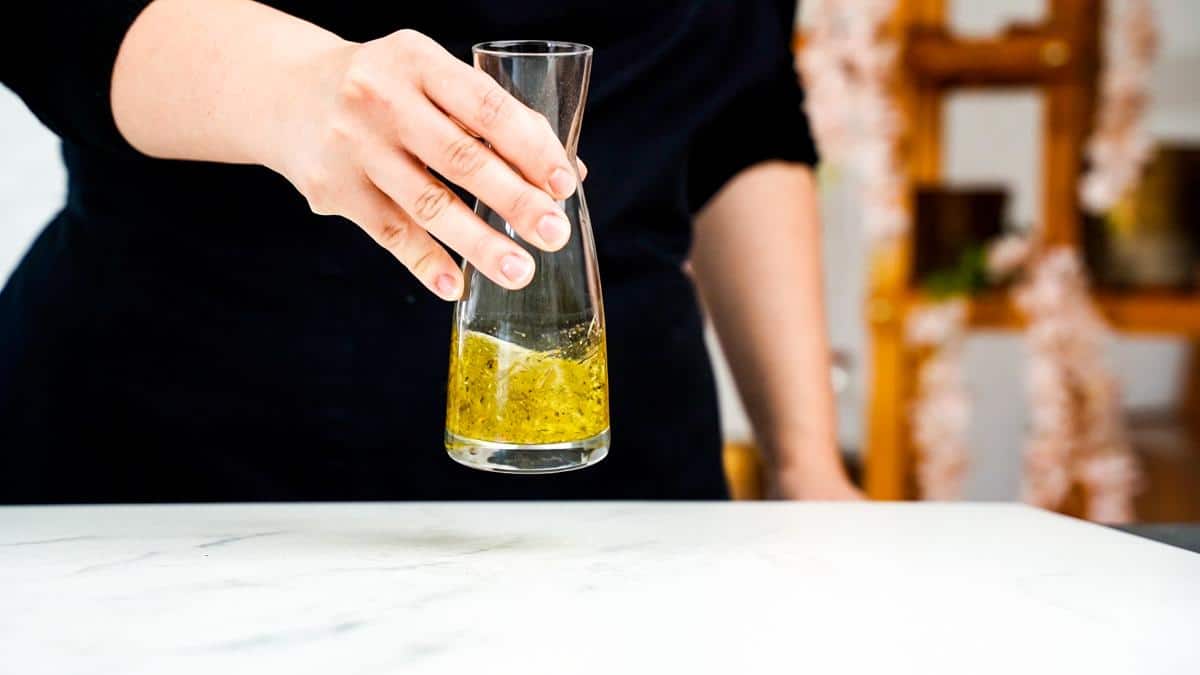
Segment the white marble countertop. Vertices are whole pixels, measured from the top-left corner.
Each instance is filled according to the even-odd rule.
[[[1200,673],[1200,555],[1018,505],[709,503],[242,505],[0,508],[0,673],[522,673],[923,673],[1138,673]]]

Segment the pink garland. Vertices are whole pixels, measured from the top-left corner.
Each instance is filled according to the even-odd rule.
[[[931,353],[921,366],[918,376],[918,393],[911,412],[913,439],[917,454],[917,481],[923,499],[944,500],[961,498],[964,479],[969,460],[969,447],[966,439],[970,421],[970,399],[966,388],[962,353],[966,333],[967,305],[964,297],[928,305],[909,313],[906,337],[911,344],[930,347]]]
[[[1159,37],[1150,0],[1125,0],[1125,10],[1115,19],[1110,19],[1117,39],[1116,51],[1107,61],[1101,76],[1101,95],[1095,130],[1087,145],[1087,156],[1090,162],[1090,169],[1080,182],[1080,197],[1085,209],[1094,214],[1102,214],[1112,208],[1136,183],[1144,166],[1152,154],[1153,142],[1143,123],[1149,97],[1146,88],[1152,65],[1157,54]]]
[[[810,9],[805,43],[798,64],[806,89],[806,110],[821,152],[828,161],[847,164],[855,169],[859,176],[863,211],[863,229],[872,245],[883,243],[904,233],[909,225],[909,215],[905,207],[906,176],[897,157],[898,142],[904,126],[902,113],[890,95],[890,85],[899,51],[896,41],[887,36],[884,28],[895,7],[896,0],[821,0]]]
[[[1133,499],[1140,486],[1141,476],[1137,461],[1128,442],[1121,409],[1119,385],[1105,362],[1104,348],[1110,333],[1091,302],[1082,266],[1076,252],[1062,247],[1049,253],[1027,268],[1026,279],[1013,290],[1015,300],[1029,320],[1026,336],[1029,353],[1028,390],[1032,414],[1031,435],[1026,445],[1024,500],[1052,510],[1061,506],[1075,483],[1084,489],[1086,518],[1107,522],[1126,522],[1134,518]]]
[[[1082,266],[1075,251],[1063,248],[1043,256],[1035,263],[1029,263],[1032,248],[1028,239],[1009,235],[990,246],[987,257],[988,274],[1000,280],[1025,272],[1012,294],[1029,319],[1026,335],[1029,354],[1027,383],[1032,414],[1031,434],[1026,447],[1023,499],[1046,508],[1059,508],[1076,483],[1084,489],[1086,518],[1106,522],[1126,522],[1134,518],[1133,499],[1141,485],[1141,472],[1126,436],[1117,381],[1103,357],[1109,331],[1092,304]],[[906,332],[909,343],[932,348],[918,375],[918,395],[911,412],[914,442],[918,456],[917,479],[923,499],[959,499],[970,455],[967,440],[971,408],[965,381],[962,352],[967,329],[967,300],[959,298],[922,307],[910,314]]]

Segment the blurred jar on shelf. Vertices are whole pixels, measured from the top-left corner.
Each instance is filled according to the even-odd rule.
[[[1200,288],[1200,145],[1165,144],[1159,146],[1137,187],[1128,194],[1109,212],[1102,217],[1087,217],[1084,230],[1085,251],[1094,282],[1097,286],[1113,290],[1133,290],[1189,291]]]

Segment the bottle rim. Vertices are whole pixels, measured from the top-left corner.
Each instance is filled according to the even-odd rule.
[[[579,43],[560,41],[536,40],[504,40],[483,42],[476,44],[472,47],[472,53],[499,56],[569,57],[591,54],[594,49],[590,46]]]

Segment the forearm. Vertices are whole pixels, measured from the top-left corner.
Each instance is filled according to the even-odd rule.
[[[842,476],[842,469],[836,451],[835,415],[830,380],[830,363],[823,299],[820,229],[816,190],[810,169],[776,161],[746,169],[727,184],[698,217],[691,259],[698,287],[725,352],[759,443],[776,472],[802,472],[808,476]]]
[[[291,122],[287,112],[304,103],[317,63],[327,61],[319,58],[346,45],[339,37],[314,25],[249,0],[155,0],[137,18],[122,43],[114,69],[111,96],[114,118],[121,133],[138,150],[154,157],[240,163],[260,163],[279,169],[278,151],[287,144],[280,138]]]

